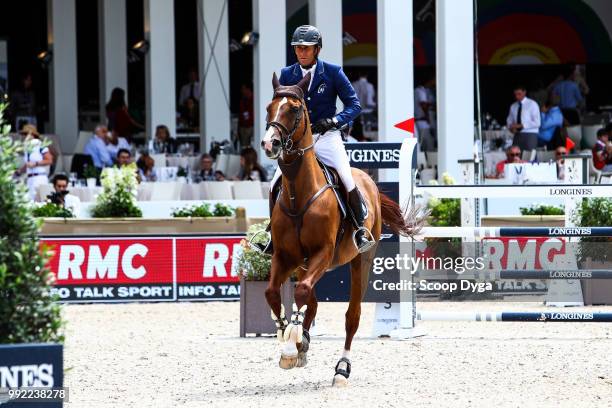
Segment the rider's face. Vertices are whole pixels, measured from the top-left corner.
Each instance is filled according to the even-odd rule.
[[[315,60],[315,45],[305,46],[299,45],[294,47],[296,55],[301,66],[305,66],[312,65]]]

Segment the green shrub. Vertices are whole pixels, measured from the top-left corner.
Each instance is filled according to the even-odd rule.
[[[12,141],[7,135],[9,128],[4,125],[0,137],[0,343],[57,342],[63,342],[61,310],[54,297],[50,294],[51,284],[55,276],[46,267],[50,255],[48,249],[40,247],[38,235],[41,223],[33,217],[25,186],[20,183],[15,183],[12,177],[18,166],[18,156],[24,147],[21,143]],[[5,106],[0,105],[0,118]]]
[[[37,206],[33,208],[32,213],[35,217],[45,218],[46,217],[54,217],[69,218],[73,218],[74,216],[71,210],[50,202],[48,202],[41,206]]]
[[[460,199],[452,198],[444,198],[440,199],[436,198],[431,198],[426,205],[430,212],[430,215],[427,222],[432,226],[448,227],[461,226],[461,208]],[[447,172],[442,175],[443,185],[451,185],[455,184],[454,179]],[[429,184],[437,184],[437,181],[433,180]]]
[[[586,227],[608,227],[612,226],[612,198],[589,198],[583,200],[572,215],[572,219],[577,226]],[[585,261],[588,257],[595,261],[605,262],[612,259],[612,237],[582,237],[577,250],[577,256],[580,261]]]
[[[97,197],[96,204],[91,211],[92,217],[97,218],[120,217],[142,217],[142,211],[137,205],[136,199],[138,182],[136,164],[132,164],[118,168],[116,167],[103,169],[101,176],[101,183],[104,191]]]
[[[205,203],[200,205],[194,205],[186,207],[179,209],[173,209],[172,216],[173,217],[229,217],[234,215],[235,209],[228,205],[220,203],[215,204],[214,211],[211,211],[210,205],[209,203]]]
[[[564,207],[563,205],[559,207],[551,205],[539,204],[533,204],[529,207],[520,207],[520,211],[522,215],[564,215],[565,213]]]

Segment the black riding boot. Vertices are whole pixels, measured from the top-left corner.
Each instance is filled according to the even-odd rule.
[[[351,191],[349,193],[349,205],[354,217],[356,231],[355,233],[354,240],[359,252],[361,253],[365,252],[375,245],[375,241],[371,240],[371,234],[366,235],[367,230],[364,226],[365,215],[367,210],[365,201],[357,186]]]
[[[269,206],[270,220],[267,227],[265,231],[270,234],[270,238],[269,243],[252,243],[250,244],[263,253],[271,255],[273,254],[273,245],[272,238],[270,233],[271,229],[272,221],[272,214],[278,197],[281,184],[279,179],[273,188],[269,195]]]

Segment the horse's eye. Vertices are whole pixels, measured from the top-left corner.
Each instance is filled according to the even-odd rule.
[[[299,108],[298,106],[291,106],[290,111],[294,113],[298,112]]]

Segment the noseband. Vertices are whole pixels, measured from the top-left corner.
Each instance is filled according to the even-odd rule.
[[[290,130],[284,125],[277,121],[271,121],[266,123],[266,131],[271,127],[275,128],[280,132],[281,147],[285,154],[291,155],[296,153],[302,155],[309,149],[313,148],[314,143],[304,148],[294,148],[294,142],[293,137],[298,128],[304,114],[304,107],[305,103],[303,97],[303,92],[301,88],[297,86],[279,86],[274,92],[273,98],[275,99],[281,97],[291,97],[300,100],[300,106],[292,129]],[[306,116],[306,121],[302,135],[302,137],[305,135],[308,124],[308,120]]]

